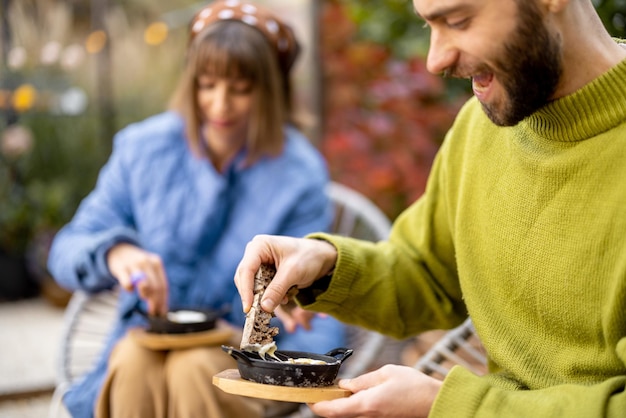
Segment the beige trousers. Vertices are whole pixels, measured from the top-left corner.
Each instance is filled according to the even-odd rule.
[[[236,368],[236,362],[219,347],[199,347],[166,351],[156,351],[142,347],[127,336],[115,346],[110,357],[107,375],[96,405],[95,418],[195,418],[224,418],[263,417],[265,408],[270,402],[263,400],[227,394],[212,384],[212,376],[226,369]]]

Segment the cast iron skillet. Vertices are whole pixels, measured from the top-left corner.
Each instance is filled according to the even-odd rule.
[[[221,314],[219,311],[211,310],[187,309],[177,309],[169,312],[170,316],[162,316],[164,317],[150,315],[141,308],[137,306],[135,309],[148,320],[148,325],[147,332],[162,334],[177,334],[206,331],[215,328],[216,322]],[[190,321],[181,322],[170,319],[178,315],[183,315],[188,312],[197,317]]]
[[[222,345],[222,350],[232,356],[237,362],[239,372],[242,378],[259,383],[283,386],[300,387],[322,387],[332,385],[337,377],[341,364],[353,353],[353,349],[339,348],[333,349],[324,355],[307,352],[291,351],[276,351],[275,355],[279,360],[273,359],[270,355],[265,355],[265,361],[257,353],[244,351],[228,346]],[[290,359],[305,358],[324,361],[326,364],[296,364],[285,362]]]

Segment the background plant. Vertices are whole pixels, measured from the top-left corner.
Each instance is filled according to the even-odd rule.
[[[393,219],[407,206],[422,194],[433,158],[461,103],[471,94],[470,85],[466,80],[444,79],[427,74],[424,67],[429,41],[429,31],[415,15],[412,2],[405,0],[336,0],[323,2],[322,28],[333,28],[327,31],[322,30],[321,45],[325,93],[325,133],[321,147],[327,158],[334,178],[355,188],[371,198]],[[626,37],[625,24],[626,0],[597,0],[593,2],[608,29],[615,37]]]
[[[123,2],[111,0],[3,0],[0,14],[0,146],[0,253],[34,260],[30,270],[44,274],[48,246],[52,235],[71,218],[79,203],[95,185],[97,174],[110,153],[113,134],[127,125],[164,110],[183,65],[188,23],[191,17],[207,1],[191,0],[127,0]],[[108,5],[105,11],[97,8],[102,4]],[[290,0],[288,10],[295,3]]]
[[[0,150],[0,251],[23,254],[41,234],[46,236],[68,221],[82,198],[92,189],[98,172],[110,152],[112,133],[127,125],[164,109],[183,62],[187,21],[201,2],[194,0],[128,0],[123,2],[110,0],[107,13],[94,15],[92,7],[97,0],[5,0],[11,7],[0,9],[0,35],[11,34],[10,45],[3,44],[0,66],[0,138],[3,142],[10,125],[26,129],[25,142],[17,147],[18,152]],[[333,179],[346,183],[372,198],[392,218],[421,194],[435,153],[458,108],[468,95],[468,83],[442,79],[428,74],[423,63],[430,35],[414,14],[410,0],[313,0],[321,3],[320,64],[323,83],[316,88],[323,93],[322,136],[317,144],[328,159]],[[625,37],[624,20],[626,0],[597,0],[595,4],[607,27],[614,36]],[[94,21],[99,19],[107,27],[110,85],[103,86],[98,76],[103,74],[102,51],[88,51],[88,41],[95,32]],[[158,21],[165,21],[170,29],[159,42],[148,43],[146,29]],[[60,99],[73,93],[83,93],[86,107],[79,111],[66,108]],[[8,54],[7,46],[19,46],[18,53]],[[16,100],[15,91],[21,88],[23,101]],[[101,117],[107,106],[111,112],[108,118]]]
[[[194,2],[181,0],[170,2],[159,0],[147,2],[132,1],[113,5],[105,17],[110,36],[106,39],[115,55],[111,60],[110,74],[114,74],[108,95],[112,98],[111,108],[115,111],[108,120],[102,117],[101,87],[97,76],[101,62],[98,51],[89,51],[89,39],[93,32],[89,2],[12,0],[9,8],[0,11],[3,38],[0,80],[0,222],[0,253],[31,260],[30,270],[37,274],[45,273],[45,258],[51,236],[71,218],[79,203],[94,186],[97,174],[111,151],[111,134],[127,124],[163,110],[183,58],[184,30],[172,30],[158,47],[146,43],[145,30],[151,23],[165,17],[172,7],[184,11],[180,19],[186,21],[191,12],[185,9]]]
[[[399,57],[390,46],[359,36],[359,26],[350,16],[351,9],[341,2],[326,1],[323,10],[322,27],[332,27],[333,31],[322,31],[321,44],[325,92],[325,134],[320,146],[329,163],[332,177],[362,192],[373,200],[392,218],[422,194],[433,158],[460,105],[468,97],[463,93],[457,94],[447,88],[442,78],[428,74],[422,57],[415,54],[411,57]],[[389,8],[379,10],[367,10],[375,15],[390,13]],[[409,26],[399,25],[400,30]]]

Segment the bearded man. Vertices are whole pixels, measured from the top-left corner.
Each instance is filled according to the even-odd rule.
[[[436,157],[425,194],[396,219],[389,240],[374,244],[326,234],[312,234],[303,239],[260,236],[249,242],[235,278],[245,309],[251,305],[253,274],[261,263],[276,263],[279,271],[265,293],[263,308],[272,312],[293,284],[299,287],[298,301],[307,309],[329,313],[337,318],[404,339],[430,329],[454,327],[470,316],[489,356],[489,373],[480,377],[457,365],[441,383],[409,367],[388,366],[350,380],[339,381],[340,386],[353,392],[351,397],[311,405],[315,414],[330,417],[625,417],[626,409],[626,185],[626,45],[608,35],[590,0],[413,0],[415,10],[432,30],[427,64],[430,72],[471,79],[474,95],[461,110]]]

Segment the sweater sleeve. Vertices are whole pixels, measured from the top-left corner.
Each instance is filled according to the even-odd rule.
[[[327,234],[310,234],[309,238],[322,239],[331,243],[338,249],[338,259],[332,279],[324,289],[311,289],[303,293],[299,300],[308,309],[326,312],[346,322],[353,323],[399,338],[404,338],[431,329],[447,329],[459,324],[468,316],[462,298],[456,268],[451,228],[441,183],[446,179],[438,158],[437,158],[424,196],[404,212],[394,223],[389,240],[375,243]]]
[[[462,418],[517,417],[521,418],[550,417],[567,417],[576,418],[599,417],[614,418],[623,417],[626,410],[626,376],[616,376],[594,385],[568,384],[558,385],[536,390],[518,390],[518,388],[504,388],[494,382],[493,375],[479,377],[459,366],[455,366],[446,378],[429,416],[433,418],[450,416],[452,410],[455,417]],[[621,339],[617,346],[617,354],[626,365],[626,337]]]

